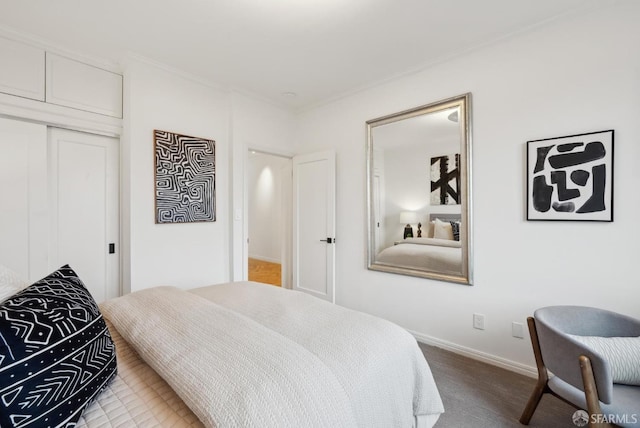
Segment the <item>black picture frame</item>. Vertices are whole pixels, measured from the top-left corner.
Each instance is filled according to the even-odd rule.
[[[590,221],[613,222],[613,178],[614,156],[614,129],[595,132],[527,141],[527,221]]]

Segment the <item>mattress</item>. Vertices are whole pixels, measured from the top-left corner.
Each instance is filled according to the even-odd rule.
[[[203,425],[193,413],[164,380],[149,366],[144,362],[136,352],[122,337],[107,319],[106,321],[117,349],[118,375],[114,380],[84,412],[76,427],[117,427],[128,428],[133,426],[144,427],[202,427]]]

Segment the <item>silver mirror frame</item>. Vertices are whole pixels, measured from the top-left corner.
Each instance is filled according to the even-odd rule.
[[[472,168],[472,131],[471,108],[471,92],[386,116],[366,121],[367,135],[366,153],[367,159],[366,177],[367,189],[367,268],[373,270],[432,279],[468,285],[473,285],[472,204],[471,178]],[[373,130],[379,126],[459,106],[460,112],[459,118],[460,128],[460,164],[465,168],[461,168],[460,175],[461,217],[462,221],[461,230],[462,267],[460,275],[451,274],[434,271],[376,263],[375,233],[374,229],[373,184],[374,176],[373,171],[374,153]]]

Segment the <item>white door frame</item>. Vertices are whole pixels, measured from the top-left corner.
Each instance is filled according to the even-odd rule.
[[[248,170],[247,165],[250,148],[265,153],[290,158],[294,157],[292,153],[278,150],[268,147],[261,147],[257,145],[240,142],[234,144],[232,150],[232,198],[230,206],[230,216],[232,220],[230,245],[231,259],[231,281],[246,281],[248,277],[248,181]],[[287,239],[290,244],[290,253],[284,258],[289,264],[289,283],[293,288],[293,237],[291,236]],[[335,288],[335,252],[332,253],[331,260],[332,271],[330,275],[332,279],[332,290]],[[331,186],[335,189],[335,150],[327,151],[333,154],[333,173]],[[293,206],[288,220],[288,224],[293,224]],[[330,235],[335,238],[335,222]],[[332,213],[335,220],[335,205]],[[331,300],[335,300],[335,293],[332,291],[333,296]],[[293,233],[293,227],[290,232]]]

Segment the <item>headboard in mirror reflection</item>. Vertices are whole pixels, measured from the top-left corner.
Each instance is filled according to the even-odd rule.
[[[367,121],[367,154],[368,269],[472,285],[471,162],[471,93],[447,99]]]

